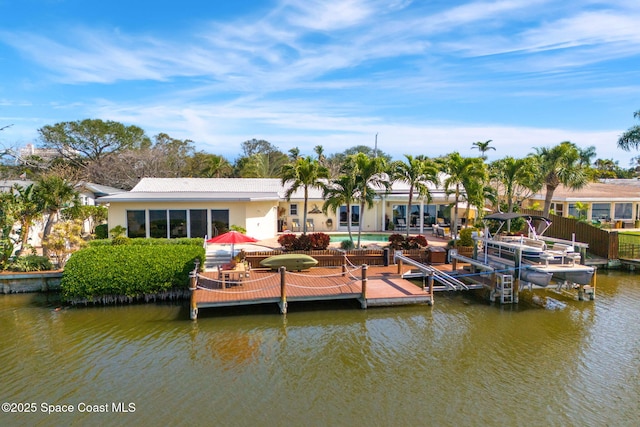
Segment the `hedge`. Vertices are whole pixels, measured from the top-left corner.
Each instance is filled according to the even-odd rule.
[[[127,244],[139,246],[156,245],[193,245],[203,247],[204,243],[203,238],[177,238],[173,239],[161,238],[130,238],[123,236],[128,243]],[[113,245],[114,239],[97,239],[89,242],[89,247],[105,246],[109,246]]]
[[[189,272],[193,270],[195,259],[199,259],[202,265],[206,252],[202,246],[181,244],[173,245],[132,245],[100,246],[91,246],[74,253],[66,264],[61,283],[62,296],[65,300],[73,303],[84,302],[130,302],[143,298],[172,298],[187,291],[189,283]]]

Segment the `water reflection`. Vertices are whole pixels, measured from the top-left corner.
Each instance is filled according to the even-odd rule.
[[[596,302],[567,301],[565,310],[550,311],[528,306],[497,307],[460,294],[438,294],[434,308],[423,306],[362,310],[350,305],[290,307],[289,315],[281,317],[273,307],[203,312],[196,323],[188,320],[188,306],[169,304],[61,309],[50,296],[18,295],[0,296],[0,327],[4,334],[0,346],[0,374],[5,399],[55,402],[134,401],[138,410],[124,418],[85,414],[48,418],[0,414],[1,425],[82,423],[111,425],[151,423],[182,424],[188,421],[229,425],[256,425],[268,420],[270,425],[424,425],[514,425],[633,425],[640,414],[637,397],[640,393],[640,323],[636,321],[640,292],[640,280],[628,273],[599,274]]]

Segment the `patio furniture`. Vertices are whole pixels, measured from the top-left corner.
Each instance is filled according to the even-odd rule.
[[[314,220],[312,219],[307,219],[307,223],[306,221],[307,227],[307,231],[314,231]]]
[[[249,277],[249,270],[243,261],[242,263],[238,263],[232,267],[230,264],[225,264],[218,267],[218,280],[220,280],[223,288],[227,288],[233,286],[241,286],[243,281],[245,277]]]
[[[298,231],[300,231],[300,224],[298,219],[292,219],[291,222],[291,230],[295,232]]]
[[[396,221],[397,223],[396,228],[399,230],[406,230],[407,225],[406,222],[405,218],[397,218]]]

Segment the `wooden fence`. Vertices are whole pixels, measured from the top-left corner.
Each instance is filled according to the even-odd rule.
[[[351,250],[347,251],[327,250],[301,251],[292,251],[286,252],[279,250],[259,252],[247,252],[245,258],[252,268],[260,268],[260,262],[269,257],[286,253],[297,253],[306,254],[314,258],[318,261],[317,267],[340,266],[344,264],[346,255],[349,263],[356,265],[386,265],[393,264],[393,251],[381,249],[366,249],[364,250]],[[423,263],[427,261],[427,253],[426,249],[414,249],[412,250],[403,250],[403,255]]]
[[[575,219],[549,214],[548,216],[552,223],[551,227],[546,231],[544,235],[550,237],[566,240],[572,240],[572,236],[575,232],[575,240],[581,242],[589,244],[588,252],[607,259],[619,259],[619,237],[617,231],[608,231],[595,227],[588,223],[582,222]],[[542,216],[542,211],[524,209],[520,211],[525,214]]]

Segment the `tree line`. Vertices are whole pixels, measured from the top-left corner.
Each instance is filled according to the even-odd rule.
[[[23,246],[30,224],[38,218],[47,218],[43,237],[45,242],[61,210],[66,207],[79,206],[74,185],[81,180],[128,190],[144,177],[212,177],[279,178],[290,185],[288,196],[301,187],[305,193],[303,226],[306,233],[307,194],[310,188],[322,188],[325,197],[324,212],[346,204],[349,218],[352,206],[360,206],[360,225],[366,208],[372,206],[376,188],[384,190],[399,180],[409,185],[408,214],[415,202],[414,195],[430,200],[429,185],[441,186],[452,199],[452,227],[455,236],[458,216],[458,202],[463,201],[480,209],[490,204],[496,210],[512,212],[521,201],[544,189],[545,193],[544,213],[548,215],[554,190],[561,184],[576,189],[600,178],[619,178],[632,176],[634,169],[622,170],[614,160],[597,159],[594,147],[581,148],[569,141],[546,147],[534,147],[532,153],[522,158],[506,157],[487,163],[487,152],[495,149],[489,140],[472,143],[471,149],[478,149],[479,156],[466,156],[458,152],[434,158],[423,155],[405,155],[403,160],[393,161],[390,155],[366,146],[354,146],[340,153],[326,154],[322,145],[314,146],[312,155],[303,156],[299,148],[292,148],[286,154],[268,141],[253,139],[240,143],[241,155],[232,163],[223,156],[196,150],[194,141],[177,139],[163,133],[150,138],[140,127],[98,119],[87,119],[73,122],[63,122],[39,128],[41,155],[21,155],[18,149],[0,150],[0,173],[3,179],[26,177],[36,181],[33,187],[19,188],[4,195],[0,209],[0,238],[4,254],[9,250],[12,220],[22,222],[21,240]],[[638,127],[633,127],[619,139],[618,146],[624,149],[639,148]],[[76,219],[90,214],[76,209]],[[98,217],[105,214],[97,211],[92,213]],[[347,221],[350,235],[352,221]]]

